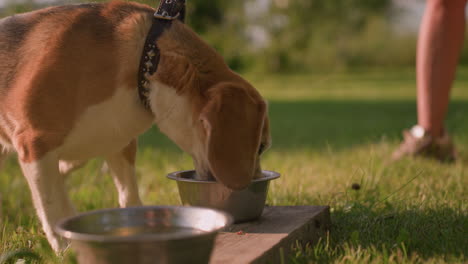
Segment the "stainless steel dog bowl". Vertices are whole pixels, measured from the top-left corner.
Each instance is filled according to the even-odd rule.
[[[213,180],[214,181],[197,180],[195,170],[170,173],[167,177],[176,181],[178,186],[180,198],[183,205],[198,206],[207,207],[226,211],[233,216],[235,222],[242,222],[257,219],[262,215],[266,199],[270,181],[280,177],[279,173],[271,171],[262,171],[264,177],[253,180],[251,184],[245,189],[238,191],[234,191]]]
[[[226,213],[214,209],[191,207],[154,207],[136,207],[120,209],[107,209],[86,213],[61,221],[55,228],[56,232],[72,242],[72,248],[76,251],[79,264],[132,264],[167,263],[208,263],[213,246],[215,237],[218,231],[232,223],[232,218]]]

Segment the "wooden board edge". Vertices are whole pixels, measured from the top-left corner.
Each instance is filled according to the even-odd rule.
[[[330,206],[323,206],[324,210],[304,224],[305,232],[297,230],[290,235],[281,240],[278,244],[251,262],[253,264],[280,263],[289,263],[289,260],[298,242],[303,248],[307,245],[313,245],[317,243],[321,237],[323,237],[330,231],[331,227]]]

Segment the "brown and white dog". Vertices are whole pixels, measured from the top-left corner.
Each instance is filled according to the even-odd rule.
[[[65,175],[90,159],[99,156],[104,157],[111,171],[118,192],[120,207],[141,205],[135,177],[136,138],[154,124],[181,148],[192,156],[199,176],[205,178],[214,177],[229,188],[242,190],[260,173],[259,156],[264,148],[270,144],[269,125],[265,101],[249,83],[230,70],[218,53],[210,47],[182,22],[174,20],[155,42],[160,52],[159,66],[154,74],[147,74],[149,107],[145,107],[139,97],[137,81],[141,56],[147,34],[152,24],[154,9],[141,4],[124,2],[112,2],[103,4],[89,4],[54,7],[0,19],[0,157],[11,151],[16,151],[24,175],[29,185],[36,210],[53,250],[60,251],[65,246],[53,231],[53,226],[59,219],[73,215],[74,210],[67,196],[64,183]]]

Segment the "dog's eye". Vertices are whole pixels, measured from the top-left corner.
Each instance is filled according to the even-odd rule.
[[[258,154],[259,155],[261,155],[265,150],[266,145],[263,143],[261,143],[259,147]]]

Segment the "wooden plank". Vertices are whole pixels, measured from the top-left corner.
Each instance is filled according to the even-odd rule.
[[[232,226],[218,235],[210,263],[215,264],[275,263],[280,263],[282,256],[286,256],[289,252],[291,248],[297,241],[302,244],[308,243],[315,243],[330,227],[331,223],[329,210],[329,206],[275,206],[271,207],[266,207],[262,216],[259,220],[252,222],[237,224]],[[237,233],[241,231],[246,234]]]

